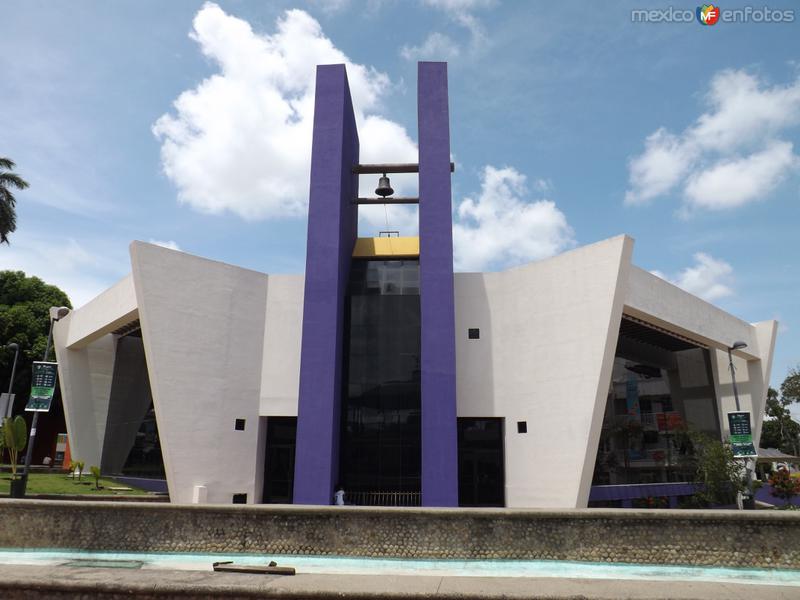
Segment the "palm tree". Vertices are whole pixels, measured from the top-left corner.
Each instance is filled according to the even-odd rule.
[[[8,235],[16,230],[16,215],[15,206],[16,200],[10,189],[14,188],[21,190],[28,188],[29,184],[23,179],[11,171],[15,168],[15,164],[11,159],[0,157],[0,243],[4,243],[9,244]]]

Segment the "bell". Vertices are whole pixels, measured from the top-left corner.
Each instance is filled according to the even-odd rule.
[[[376,194],[384,198],[391,195],[395,192],[391,187],[389,178],[388,178],[385,173],[380,178],[378,187],[375,191]]]

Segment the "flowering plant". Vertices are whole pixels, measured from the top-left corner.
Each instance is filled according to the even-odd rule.
[[[785,499],[787,506],[791,501],[792,497],[796,495],[800,495],[800,479],[792,477],[788,469],[781,467],[770,475],[768,483],[772,488],[771,493],[773,496]]]

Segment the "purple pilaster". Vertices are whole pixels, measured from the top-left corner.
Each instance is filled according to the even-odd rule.
[[[454,294],[449,125],[447,63],[421,62],[418,67],[419,208],[420,262],[422,459],[422,506],[458,506],[458,501]]]
[[[351,202],[356,195],[358,177],[351,172],[359,157],[359,142],[347,77],[344,65],[324,65],[317,68],[312,150],[300,376],[294,488],[294,504],[330,504],[338,472],[343,336],[343,320],[345,296],[353,247],[357,236],[357,206]]]

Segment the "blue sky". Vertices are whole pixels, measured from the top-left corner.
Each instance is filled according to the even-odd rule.
[[[474,0],[255,2],[6,2],[0,45],[0,155],[11,157],[32,188],[18,195],[18,230],[0,252],[0,269],[19,268],[64,288],[78,306],[129,272],[127,245],[133,239],[170,243],[187,252],[267,272],[302,272],[304,261],[313,66],[318,62],[347,62],[358,114],[364,161],[414,161],[416,131],[416,59],[449,61],[452,149],[457,168],[453,181],[457,268],[468,270],[504,268],[626,232],[636,239],[634,261],[750,322],[774,318],[781,321],[772,381],[779,384],[790,367],[800,363],[800,253],[797,249],[800,197],[800,6],[793,23],[632,23],[633,3],[545,3]],[[390,228],[414,233],[414,214],[395,206],[388,214]],[[382,210],[361,219],[364,235],[384,229],[387,215]],[[393,178],[397,190],[413,192],[412,183]],[[769,2],[770,9],[793,9],[791,2]]]

